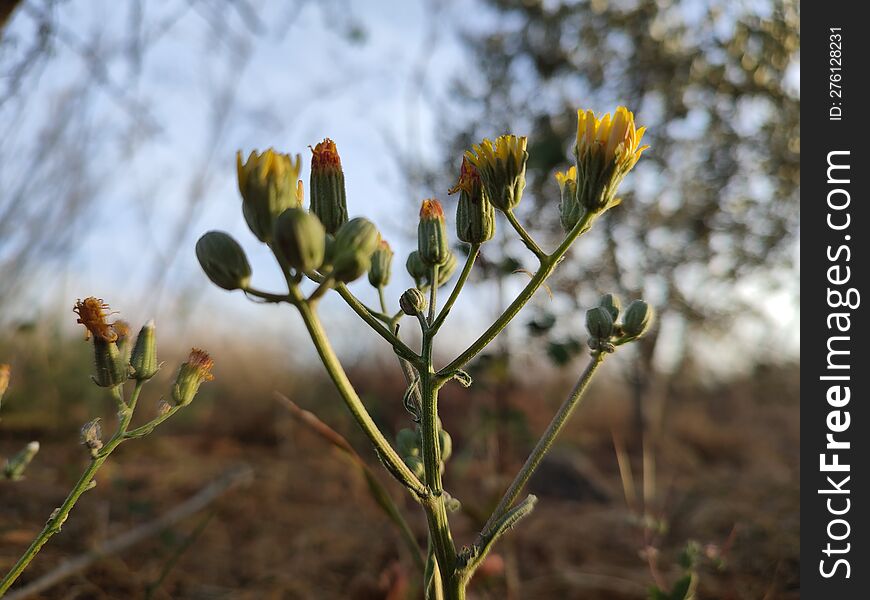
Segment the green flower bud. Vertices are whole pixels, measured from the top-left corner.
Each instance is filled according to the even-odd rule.
[[[104,387],[114,387],[123,383],[128,379],[128,365],[121,354],[116,343],[107,341],[100,337],[95,336],[94,341],[95,365],[95,374],[93,377],[94,382],[99,386]]]
[[[218,231],[209,231],[200,238],[196,245],[196,255],[204,272],[214,284],[226,290],[244,289],[250,281],[252,271],[244,251],[238,243],[228,234]]]
[[[449,254],[449,248],[443,210],[440,202],[434,199],[423,200],[420,212],[420,219],[418,227],[418,250],[420,258],[427,266],[440,265],[446,261]]]
[[[623,329],[626,337],[633,338],[637,338],[644,334],[649,328],[654,318],[654,311],[644,300],[634,300],[628,306],[624,314]]]
[[[371,265],[368,274],[368,279],[371,285],[378,289],[389,284],[391,272],[391,265],[394,254],[389,245],[385,240],[381,240],[378,247],[372,255],[371,260]]]
[[[591,309],[586,312],[586,327],[591,337],[600,340],[607,340],[613,334],[614,324],[610,312],[605,308],[599,306]]]
[[[3,478],[14,481],[21,479],[25,470],[38,452],[40,448],[40,444],[36,441],[32,441],[16,454],[12,458],[8,459],[3,469]]]
[[[460,240],[470,244],[481,244],[492,238],[495,232],[495,210],[484,194],[477,169],[469,162],[467,158],[463,156],[459,182],[449,190],[449,194],[460,192],[456,219],[457,235]]]
[[[480,175],[486,196],[495,208],[504,212],[512,210],[520,203],[525,185],[526,164],[528,159],[527,138],[513,135],[502,135],[497,138],[494,145],[489,139],[485,139],[470,151],[465,151],[465,156],[476,168]]]
[[[323,264],[325,256],[326,234],[323,226],[317,216],[300,208],[291,208],[282,213],[275,222],[274,239],[274,246],[277,253],[286,264],[301,273],[307,273],[316,270]]]
[[[419,456],[421,451],[421,442],[419,433],[408,428],[404,428],[399,430],[396,437],[397,450],[401,456]]]
[[[456,270],[458,265],[458,262],[454,253],[449,251],[448,257],[445,263],[438,268],[437,283],[439,288],[445,285],[449,281]],[[426,282],[430,284],[428,274],[427,272]]]
[[[425,467],[422,458],[418,456],[403,456],[403,460],[405,463],[418,479],[422,480],[425,476]]]
[[[177,406],[185,406],[193,400],[203,382],[213,380],[211,372],[214,362],[205,351],[193,347],[186,362],[181,365],[172,389],[172,398]]]
[[[427,303],[425,295],[418,288],[409,288],[401,296],[399,301],[400,307],[404,314],[411,316],[415,316],[423,312],[426,308]]]
[[[318,216],[326,231],[331,234],[335,234],[348,220],[344,175],[335,143],[331,139],[327,138],[312,148],[312,158],[310,182],[311,206],[311,211]]]
[[[599,306],[605,308],[609,313],[614,323],[617,320],[621,309],[621,303],[618,297],[610,293],[602,295],[599,301]]]
[[[441,427],[438,432],[440,448],[441,448],[441,462],[446,463],[452,454],[452,437]]]
[[[303,202],[301,183],[297,184],[302,158],[297,154],[294,162],[289,155],[278,153],[270,149],[260,155],[254,150],[243,165],[241,152],[237,152],[237,168],[239,189],[243,199],[243,214],[250,229],[261,242],[271,243],[274,220],[287,209],[293,207],[301,207]]]
[[[577,198],[577,184],[576,177],[577,171],[576,166],[572,166],[565,173],[557,172],[555,175],[560,188],[561,199],[559,207],[560,213],[560,222],[565,232],[570,232],[576,225],[584,214],[584,208]]]
[[[159,366],[157,358],[155,328],[154,319],[147,322],[141,329],[136,340],[131,356],[130,363],[132,370],[132,378],[140,381],[144,381],[150,379],[157,373]]]
[[[337,231],[334,244],[333,277],[337,280],[343,282],[349,282],[358,278],[370,269],[372,255],[378,246],[380,239],[380,235],[375,225],[370,221],[360,216],[347,222]]]
[[[119,362],[127,368],[128,374],[132,370],[127,366],[130,364],[132,345],[130,333],[130,325],[125,321],[119,320],[112,323],[112,328],[117,336],[116,342],[119,352]]]
[[[425,281],[428,272],[428,268],[420,256],[419,252],[415,250],[409,254],[406,264],[406,268],[417,286],[419,286]]]

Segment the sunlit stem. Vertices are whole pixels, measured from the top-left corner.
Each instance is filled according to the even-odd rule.
[[[463,269],[449,297],[432,325],[432,329],[437,332],[445,320],[455,302],[458,298],[460,293],[468,278],[480,250],[480,244],[472,244]]]

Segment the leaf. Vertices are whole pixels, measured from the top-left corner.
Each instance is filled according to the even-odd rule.
[[[670,600],[686,600],[689,598],[689,594],[692,582],[692,574],[688,574],[676,582],[669,597]]]

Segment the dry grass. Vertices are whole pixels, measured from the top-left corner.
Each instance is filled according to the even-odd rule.
[[[81,500],[61,534],[52,540],[21,580],[33,580],[57,563],[172,507],[234,463],[249,463],[256,471],[256,484],[220,499],[206,529],[170,573],[157,598],[393,598],[415,598],[416,575],[393,529],[366,494],[365,484],[324,442],[300,426],[271,396],[272,389],[280,389],[346,435],[365,458],[372,460],[371,452],[353,429],[330,386],[316,372],[287,376],[279,366],[246,364],[241,355],[210,384],[189,415],[143,441],[122,447],[98,476],[98,486]],[[795,369],[770,369],[716,390],[688,388],[670,392],[662,430],[655,447],[657,499],[653,507],[670,525],[659,546],[663,575],[674,580],[676,557],[687,540],[721,544],[735,531],[725,570],[702,569],[701,598],[798,598],[799,389]],[[643,535],[624,502],[610,431],[627,438],[636,477],[642,471],[638,444],[630,438],[628,402],[621,395],[594,389],[543,474],[531,486],[542,498],[535,513],[513,532],[471,587],[471,598],[506,598],[506,589],[520,598],[642,599],[652,577],[641,554]],[[87,360],[78,344],[48,356],[17,351],[15,388],[4,406],[0,451],[6,454],[32,437],[42,440],[43,449],[23,482],[0,487],[0,570],[10,565],[68,490],[86,458],[77,446],[77,428],[105,402],[86,382],[58,390],[56,373],[75,373]],[[465,512],[453,517],[459,543],[468,543],[500,485],[490,471],[497,462],[519,465],[529,440],[520,434],[496,461],[482,408],[492,400],[479,391],[472,399],[448,388],[443,399],[445,426],[453,435],[457,452],[444,483],[464,504]],[[199,519],[195,518],[121,556],[112,557],[49,591],[43,598],[138,598]],[[378,369],[357,367],[351,374],[379,423],[392,432],[408,423],[401,405],[401,380]],[[537,433],[560,398],[515,385],[510,401],[526,415],[525,429]],[[425,542],[425,527],[415,507],[391,485],[420,539]]]

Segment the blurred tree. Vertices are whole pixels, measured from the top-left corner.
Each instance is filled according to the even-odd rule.
[[[662,319],[683,332],[683,363],[690,358],[684,347],[694,334],[714,335],[729,331],[737,317],[761,306],[741,302],[741,286],[750,281],[758,293],[795,280],[799,217],[800,122],[799,117],[799,5],[796,0],[679,2],[668,0],[484,0],[473,29],[464,33],[478,70],[466,69],[456,81],[461,101],[445,115],[457,151],[484,137],[507,131],[529,134],[530,168],[526,217],[542,232],[559,238],[558,191],[552,173],[569,165],[579,107],[606,112],[625,103],[649,129],[645,141],[652,146],[637,167],[621,206],[613,210],[561,270],[571,275],[553,283],[574,308],[591,304],[599,292],[615,291],[627,299],[643,296],[654,302]],[[643,343],[631,376],[638,408],[649,381],[658,334],[652,334]],[[574,339],[551,339],[550,352],[561,359],[579,348]],[[602,289],[575,288],[568,281],[584,281],[579,272],[604,283]],[[538,330],[553,320],[539,316],[531,326]]]

